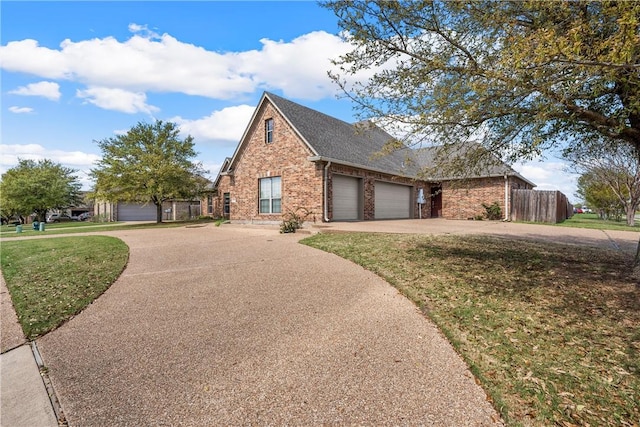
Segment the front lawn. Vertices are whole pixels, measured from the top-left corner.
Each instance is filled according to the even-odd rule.
[[[126,244],[117,238],[105,236],[85,236],[3,242],[0,253],[0,265],[20,323],[27,338],[33,339],[50,331],[81,311],[105,291],[118,277],[127,263],[129,250]]]
[[[640,221],[637,221],[634,227],[627,226],[625,218],[621,221],[609,220],[600,219],[597,214],[581,213],[583,214],[575,214],[570,218],[562,222],[555,225],[559,226],[580,228],[601,229],[609,230],[632,231],[640,232]]]
[[[16,233],[16,227],[11,225],[4,225],[0,227],[0,239],[33,236],[69,234],[95,232],[136,229],[157,228],[168,228],[204,224],[214,222],[211,218],[198,219],[183,221],[168,221],[160,223],[150,222],[140,222],[136,223],[128,222],[103,222],[105,223],[87,221],[81,222],[69,222],[46,224],[44,232],[33,230],[32,224],[24,224],[22,233]]]
[[[301,242],[351,260],[380,275],[418,305],[439,327],[467,362],[508,425],[563,426],[631,426],[640,424],[640,289],[627,273],[631,260],[629,256],[619,252],[493,237],[347,233],[343,234],[317,234]]]

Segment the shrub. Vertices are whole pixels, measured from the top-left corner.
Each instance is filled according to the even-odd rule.
[[[502,219],[502,212],[500,206],[497,201],[492,203],[494,204],[489,205],[482,203],[482,205],[484,208],[486,212],[485,213],[485,217],[490,220],[498,220]]]
[[[311,213],[308,209],[304,208],[297,208],[293,211],[289,210],[286,214],[283,215],[283,220],[280,226],[280,233],[295,233],[297,229],[302,228],[304,221]],[[299,212],[302,211],[302,213]]]

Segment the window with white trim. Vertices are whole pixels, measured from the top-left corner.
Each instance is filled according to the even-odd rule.
[[[272,118],[265,120],[265,142],[268,144],[273,142],[273,136],[274,122]]]
[[[259,212],[262,214],[281,213],[281,177],[271,177],[269,178],[263,178],[259,180]]]

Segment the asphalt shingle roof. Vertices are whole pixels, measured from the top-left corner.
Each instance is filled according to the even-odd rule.
[[[423,168],[436,168],[436,172],[429,177],[436,180],[443,180],[465,178],[492,177],[508,175],[509,176],[516,176],[525,181],[534,184],[516,172],[515,170],[492,154],[479,144],[467,143],[469,144],[456,144],[446,147],[435,146],[429,147],[425,147],[413,150],[415,154],[417,163]],[[439,172],[435,166],[444,164],[451,161],[448,171],[446,166],[442,167]],[[469,162],[470,159],[478,159],[474,162]]]
[[[289,122],[318,157],[327,160],[399,176],[418,177],[419,172],[425,168],[433,168],[436,164],[438,147],[415,149],[407,147],[385,152],[385,145],[393,142],[394,138],[382,129],[369,122],[351,124],[299,104],[269,92],[265,92],[263,98],[269,100]],[[499,161],[495,164],[491,164],[478,173],[474,177],[499,176],[503,175],[516,176],[532,184],[503,162]],[[432,180],[456,179],[456,177],[431,176],[423,178]],[[459,153],[466,153],[468,148],[461,144]]]
[[[417,173],[417,166],[411,161],[414,157],[414,153],[408,148],[381,155],[385,144],[393,141],[393,137],[375,125],[368,123],[350,124],[338,119],[288,100],[267,91],[265,95],[273,104],[289,121],[307,143],[321,157],[347,163],[396,175],[413,176]]]

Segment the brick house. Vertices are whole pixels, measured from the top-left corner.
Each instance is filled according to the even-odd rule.
[[[280,222],[286,213],[300,208],[308,212],[307,222],[349,221],[385,219],[444,217],[450,219],[467,219],[485,213],[482,203],[499,203],[503,212],[508,212],[512,188],[531,188],[535,185],[504,164],[494,165],[461,185],[456,185],[459,180],[442,178],[436,179],[419,178],[419,173],[434,157],[429,148],[418,150],[407,148],[383,155],[378,154],[393,137],[371,123],[350,124],[265,91],[232,157],[226,159],[214,183],[212,192],[202,201],[202,211],[237,222],[269,223]],[[424,203],[418,204],[418,195],[424,195]]]

